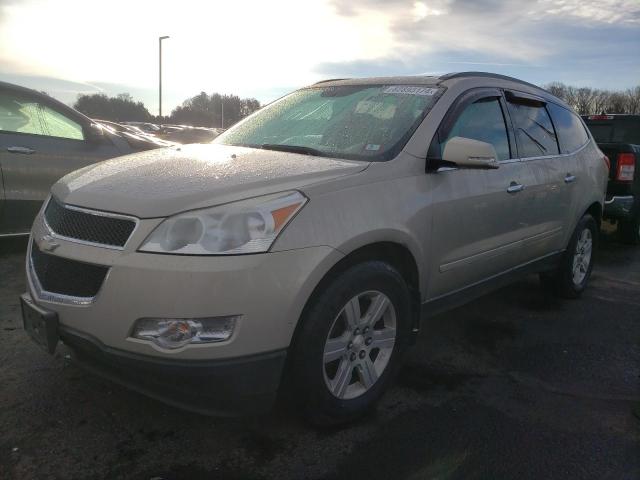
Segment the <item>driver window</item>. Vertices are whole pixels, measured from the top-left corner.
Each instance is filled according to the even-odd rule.
[[[83,140],[84,136],[81,125],[68,118],[56,111],[36,101],[15,95],[10,92],[0,92],[0,131],[46,136],[79,140]]]
[[[448,140],[456,136],[468,138],[492,144],[496,151],[499,160],[506,160],[510,158],[510,154],[509,143],[505,121],[501,106],[497,98],[485,98],[468,105],[458,118],[446,139],[441,146],[443,151]]]

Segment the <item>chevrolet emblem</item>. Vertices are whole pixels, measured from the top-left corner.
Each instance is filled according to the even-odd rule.
[[[46,234],[40,238],[37,242],[39,249],[45,251],[52,252],[60,246],[51,235]]]

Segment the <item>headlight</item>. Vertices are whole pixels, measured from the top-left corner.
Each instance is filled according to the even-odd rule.
[[[294,191],[260,197],[210,208],[181,213],[166,219],[150,234],[140,248],[139,251],[197,255],[241,254],[267,252],[279,234],[293,217],[306,203],[307,198],[299,192]]]

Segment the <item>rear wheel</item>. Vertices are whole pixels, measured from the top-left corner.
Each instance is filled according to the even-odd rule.
[[[635,245],[640,244],[640,215],[636,215],[636,217],[630,219],[620,220],[618,226],[618,233],[622,241],[626,243]]]
[[[543,286],[549,288],[558,295],[567,298],[577,298],[582,294],[588,283],[592,271],[595,251],[597,244],[598,227],[597,223],[591,215],[585,214],[579,222],[572,236],[567,249],[564,253],[557,269],[553,272],[542,274],[541,279]]]
[[[373,407],[393,378],[410,335],[410,297],[408,288],[401,275],[391,266],[383,262],[371,261],[350,268],[333,281],[312,300],[301,319],[302,323],[289,359],[291,376],[289,390],[307,420],[318,426],[334,426],[355,420]]]

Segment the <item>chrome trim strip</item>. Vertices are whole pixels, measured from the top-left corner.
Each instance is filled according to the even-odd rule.
[[[16,237],[29,236],[30,234],[30,232],[26,232],[22,233],[14,233],[4,234],[0,234],[0,238],[7,238]]]
[[[92,304],[97,297],[104,284],[107,280],[111,271],[110,267],[106,274],[100,289],[96,295],[91,297],[79,297],[50,292],[43,289],[38,278],[34,268],[31,255],[33,244],[33,239],[30,239],[27,251],[27,280],[32,291],[39,300],[55,303],[80,306],[84,306]]]
[[[584,149],[591,143],[591,139],[586,143],[576,150],[572,152],[568,153],[552,155],[539,156],[535,157],[525,157],[519,159],[524,162],[549,159],[560,158],[576,155]]]
[[[492,168],[466,168],[454,166],[448,167],[450,166],[444,166],[438,168],[435,173],[443,173],[451,171],[456,171],[461,169],[466,170],[489,170]],[[497,166],[495,169],[499,168],[500,165],[505,165],[519,163],[521,160],[518,158],[509,159],[497,161]]]
[[[591,139],[588,141],[574,152],[562,154],[550,155],[534,157],[525,157],[511,158],[503,160],[498,161],[498,165],[505,164],[510,164],[520,162],[526,162],[540,160],[544,160],[567,157],[577,154],[587,147],[591,143]],[[435,171],[436,173],[440,173],[459,169],[459,167],[441,167]]]
[[[51,195],[49,200],[43,209],[42,219],[44,225],[51,234],[52,237],[79,244],[96,247],[122,251],[136,231],[139,225],[139,218],[127,215],[119,214],[88,209],[71,205],[65,204],[56,200],[62,208],[72,210],[91,215],[109,218],[125,219],[126,220],[133,221],[135,225],[128,238],[123,246],[117,246],[87,241],[58,234],[51,228],[46,219],[46,208],[51,200]]]
[[[604,204],[609,205],[618,201],[633,201],[634,197],[633,195],[628,195],[630,196],[614,196],[609,200],[605,200]]]

